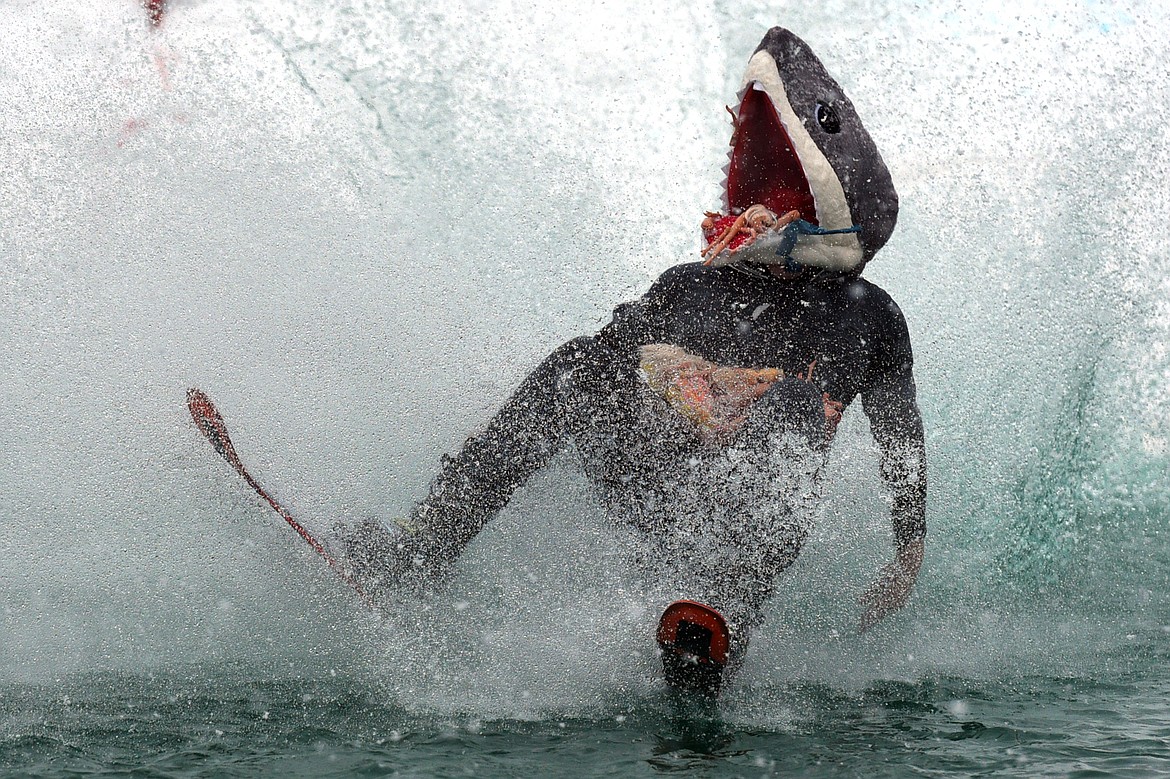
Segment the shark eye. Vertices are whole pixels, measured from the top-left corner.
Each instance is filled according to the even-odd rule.
[[[831,105],[819,101],[816,105],[816,119],[822,130],[827,133],[834,134],[839,133],[841,129],[840,120]]]

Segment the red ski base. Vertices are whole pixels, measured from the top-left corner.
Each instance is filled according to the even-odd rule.
[[[696,601],[680,600],[672,603],[664,610],[658,625],[657,638],[661,652],[665,679],[670,686],[681,691],[695,692],[714,697],[719,693],[730,642],[730,633],[725,619],[717,610]]]

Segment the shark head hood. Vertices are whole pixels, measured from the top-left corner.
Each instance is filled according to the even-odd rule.
[[[835,272],[856,272],[889,240],[897,220],[898,200],[889,172],[850,100],[804,41],[786,29],[775,27],[767,33],[749,61],[737,110],[733,111],[734,128],[724,190],[724,205],[729,214],[740,214],[759,204],[778,215],[786,213],[784,240],[759,241],[760,247],[737,257],[747,261],[796,263]]]

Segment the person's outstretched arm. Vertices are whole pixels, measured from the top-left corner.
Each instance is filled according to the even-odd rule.
[[[923,560],[926,529],[927,464],[922,419],[917,405],[912,353],[905,321],[900,311],[891,302],[890,319],[869,384],[862,394],[863,408],[871,423],[872,433],[880,451],[882,478],[893,499],[891,515],[896,553],[895,560],[884,568],[877,579],[861,597],[864,608],[859,629],[863,632],[906,604],[917,579]]]

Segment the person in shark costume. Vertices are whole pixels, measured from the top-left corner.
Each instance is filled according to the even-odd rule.
[[[796,560],[815,512],[820,472],[839,417],[859,395],[880,452],[881,475],[891,495],[895,556],[863,598],[862,631],[905,604],[921,566],[925,537],[926,459],[906,322],[891,297],[859,274],[893,233],[899,203],[888,171],[850,101],[803,40],[783,28],[769,31],[750,60],[734,121],[723,214],[707,214],[708,260],[667,269],[640,300],[621,305],[598,334],[574,339],[555,350],[529,375],[489,423],[443,462],[427,496],[408,517],[387,528],[370,521],[344,534],[345,558],[368,587],[394,589],[438,580],[481,529],[503,509],[516,489],[570,443],[611,516],[646,539],[638,557],[648,578],[674,595],[708,602],[729,618],[734,656],[741,658],[749,630],[760,622],[776,576]],[[734,228],[757,205],[755,226],[736,236]]]

